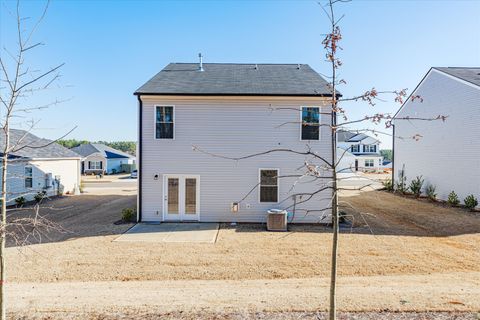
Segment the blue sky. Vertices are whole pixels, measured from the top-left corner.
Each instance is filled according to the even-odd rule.
[[[63,104],[27,115],[27,119],[39,120],[35,133],[48,138],[55,138],[74,126],[79,126],[69,137],[93,140],[135,140],[137,102],[132,93],[147,80],[170,62],[197,62],[197,53],[202,52],[206,62],[285,63],[307,63],[320,73],[328,73],[329,68],[321,45],[322,35],[328,28],[327,20],[316,1],[225,1],[52,1],[46,17],[36,35],[36,39],[47,44],[28,55],[27,64],[43,69],[65,62],[60,82],[56,87],[35,97],[35,102],[46,102],[57,98],[69,100]],[[341,57],[344,63],[339,74],[348,82],[340,89],[345,96],[352,96],[374,87],[380,90],[408,88],[412,90],[431,66],[480,66],[480,1],[353,1],[338,6],[337,13],[346,15],[341,24],[343,37]],[[15,30],[14,21],[8,11],[15,7],[15,2],[2,0],[0,9],[1,45],[11,47]],[[345,105],[351,119],[375,112],[394,112],[399,106],[393,103],[380,103],[375,109],[360,103]],[[23,1],[20,7],[25,16],[37,17],[41,12],[41,1]],[[383,138],[385,148],[390,146],[389,138]]]

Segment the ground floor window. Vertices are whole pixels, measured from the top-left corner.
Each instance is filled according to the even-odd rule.
[[[365,167],[374,167],[374,160],[372,159],[366,159],[365,162]]]
[[[102,168],[102,161],[90,161],[88,162],[89,164],[89,169],[96,170],[101,170]]]
[[[33,168],[30,166],[26,166],[24,169],[24,182],[25,188],[32,188],[33,186]]]
[[[260,202],[267,202],[274,203],[278,202],[278,169],[260,169],[260,180],[259,184]]]

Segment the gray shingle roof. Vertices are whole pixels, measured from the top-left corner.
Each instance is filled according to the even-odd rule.
[[[441,71],[450,75],[479,86],[480,86],[480,67],[434,67],[434,69]]]
[[[352,131],[343,130],[339,130],[337,134],[337,141],[340,142],[360,142],[368,138],[374,138],[370,136],[363,133],[351,132]]]
[[[57,143],[48,144],[53,140],[43,139],[38,137],[24,130],[14,129],[10,129],[10,146],[15,146],[14,150],[9,154],[13,157],[17,157],[31,159],[44,159],[67,158],[80,158],[80,155],[64,147]],[[0,134],[0,147],[2,151],[5,145],[5,138],[4,134]]]
[[[327,86],[327,82],[307,64],[245,64],[207,63],[203,64],[204,71],[199,71],[199,64],[193,63],[171,63],[162,70],[137,90],[136,95],[146,94],[173,95],[250,95],[293,96],[328,96],[332,94]]]
[[[346,142],[352,137],[356,135],[356,133],[351,132],[344,130],[339,130],[337,133],[337,141],[340,142]]]
[[[113,148],[107,146],[103,144],[93,143],[89,143],[87,144],[83,144],[73,148],[71,150],[79,154],[84,157],[86,157],[94,153],[100,152],[104,157],[112,159],[113,158],[134,158],[134,156]]]

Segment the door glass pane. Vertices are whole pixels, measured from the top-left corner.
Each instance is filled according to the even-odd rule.
[[[185,181],[185,213],[188,214],[196,214],[196,184],[197,182],[195,178],[186,178]]]
[[[179,179],[177,178],[168,178],[168,206],[167,210],[168,214],[178,214],[179,212]]]

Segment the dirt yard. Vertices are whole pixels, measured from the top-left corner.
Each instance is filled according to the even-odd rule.
[[[266,233],[263,225],[221,225],[216,244],[148,243],[111,242],[132,225],[113,225],[119,219],[121,208],[135,206],[135,196],[126,194],[121,196],[109,195],[95,196],[91,194],[54,201],[56,207],[72,206],[63,210],[52,210],[49,215],[71,232],[52,234],[47,243],[35,244],[21,249],[12,246],[7,249],[8,273],[14,310],[36,310],[40,315],[60,308],[77,312],[88,310],[92,314],[110,309],[140,312],[146,310],[196,312],[230,312],[237,306],[246,312],[268,311],[272,312],[325,310],[330,262],[331,231],[328,227],[310,226],[292,226],[289,233]],[[340,242],[339,278],[339,309],[346,311],[394,310],[399,311],[448,311],[453,310],[480,311],[480,215],[389,194],[378,191],[346,194],[341,199],[344,206],[358,210],[346,209],[354,221],[354,227],[343,229]],[[137,299],[131,300],[132,292]]]

